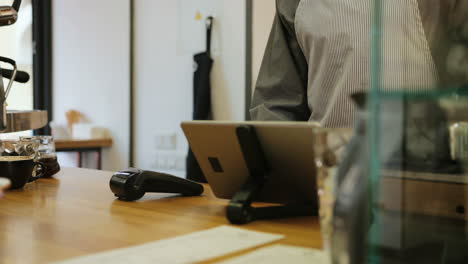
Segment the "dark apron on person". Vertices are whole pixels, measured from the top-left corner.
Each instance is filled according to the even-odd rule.
[[[194,98],[193,120],[208,120],[212,119],[211,106],[211,84],[210,80],[213,63],[213,59],[211,57],[211,44],[212,22],[213,18],[209,17],[207,20],[207,36],[206,34],[207,51],[194,55],[194,65],[195,69],[193,82]],[[191,149],[189,147],[189,150],[186,162],[186,173],[187,179],[199,182],[203,182],[206,183],[206,179]]]

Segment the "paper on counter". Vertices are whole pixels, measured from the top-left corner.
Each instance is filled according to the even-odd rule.
[[[68,261],[60,262],[60,264],[119,264],[136,263],[143,264],[150,263],[181,264],[198,262],[222,256],[239,251],[262,245],[282,239],[284,236],[280,235],[250,231],[238,228],[226,226],[219,227],[186,235],[133,247],[110,251],[90,256],[73,259]]]
[[[327,264],[331,263],[329,259],[327,254],[323,251],[314,249],[281,245],[276,245],[257,250],[251,253],[227,261],[216,263],[219,264],[281,264],[287,263],[290,264]]]

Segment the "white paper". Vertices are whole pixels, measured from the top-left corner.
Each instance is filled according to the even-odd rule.
[[[330,262],[327,254],[323,251],[314,249],[281,245],[276,245],[254,251],[254,252],[226,261],[217,263],[220,264],[247,264],[251,263],[258,264],[285,264],[283,263],[292,264],[329,264]]]
[[[164,263],[173,264],[198,262],[211,259],[265,244],[282,239],[284,236],[280,235],[257,232],[226,226],[223,226],[211,229],[173,238],[150,243],[139,246],[106,252],[94,255],[74,259],[59,263],[64,264],[118,264],[137,263],[141,264],[150,263]]]

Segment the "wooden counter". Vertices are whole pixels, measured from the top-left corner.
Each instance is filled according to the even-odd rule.
[[[0,200],[0,263],[47,263],[123,247],[132,246],[228,224],[224,214],[226,201],[214,198],[208,189],[203,197],[178,197],[160,194],[147,194],[140,202],[129,203],[115,200],[109,188],[109,180],[112,174],[108,172],[80,169],[64,169],[53,179],[43,179],[27,185],[24,190],[8,191],[4,200]],[[320,230],[316,216],[256,222],[242,227],[252,230],[284,234],[286,238],[278,243],[317,248],[321,248]]]

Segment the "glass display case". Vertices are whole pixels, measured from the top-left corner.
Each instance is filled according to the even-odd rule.
[[[368,152],[362,164],[368,173],[367,192],[368,196],[366,226],[363,231],[366,236],[365,245],[362,249],[365,263],[468,263],[468,216],[466,211],[468,196],[468,4],[463,1],[406,0],[402,1],[374,0],[371,32],[370,93],[359,95],[367,101],[366,112],[360,117],[367,120],[366,135]]]
[[[362,43],[369,43],[369,66],[368,87],[353,95],[354,99],[361,107],[353,138],[348,146],[348,152],[338,170],[336,179],[338,184],[334,209],[332,249],[333,253],[333,263],[468,263],[468,77],[468,1],[416,0],[370,0],[371,11],[369,17],[369,40]]]

